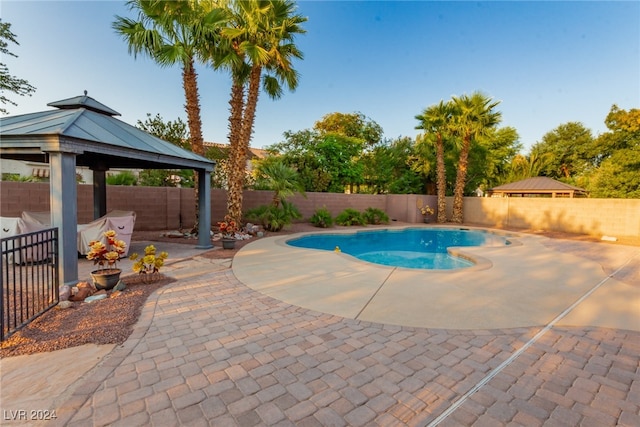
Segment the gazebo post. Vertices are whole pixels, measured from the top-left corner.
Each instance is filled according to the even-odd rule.
[[[106,215],[107,208],[106,185],[106,172],[104,168],[95,168],[93,171],[93,218],[94,220]]]
[[[77,239],[77,195],[76,172],[76,154],[65,152],[49,152],[50,174],[50,191],[51,225],[58,228],[58,254],[59,258],[58,269],[62,285],[74,285],[78,282]]]
[[[199,213],[198,234],[198,244],[195,248],[202,249],[208,249],[212,248],[210,232],[211,224],[211,203],[210,174],[209,172],[203,169],[197,170],[198,176]]]

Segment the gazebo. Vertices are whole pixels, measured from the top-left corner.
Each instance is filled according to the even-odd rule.
[[[534,177],[519,181],[502,185],[492,188],[487,191],[489,197],[565,197],[571,198],[578,197],[588,197],[588,192],[584,189],[577,187],[546,177]]]
[[[88,166],[93,172],[94,219],[106,215],[106,171],[110,168],[165,169],[193,169],[198,173],[199,215],[199,236],[197,248],[206,249],[211,248],[210,233],[211,214],[210,205],[210,175],[215,166],[214,162],[149,134],[114,117],[121,114],[88,96],[84,95],[49,103],[53,110],[0,118],[0,158],[41,162],[50,164],[50,190],[51,224],[59,229],[59,272],[63,284],[75,284],[78,280],[77,247],[77,207],[76,166]]]

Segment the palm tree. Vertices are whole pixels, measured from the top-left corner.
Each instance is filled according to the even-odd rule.
[[[242,215],[242,196],[248,150],[252,134],[260,87],[273,99],[277,99],[283,94],[283,85],[294,91],[298,83],[298,72],[292,68],[292,59],[302,59],[303,55],[293,42],[294,36],[305,32],[300,25],[308,19],[295,14],[295,3],[289,0],[237,0],[230,3],[231,17],[226,27],[221,30],[222,42],[212,53],[215,67],[228,68],[232,77],[229,124],[230,162],[227,209],[229,215],[239,222]]]
[[[533,152],[528,156],[526,156],[519,154],[514,157],[511,162],[511,167],[508,176],[508,181],[510,182],[517,181],[533,177],[540,176],[543,170],[550,164],[551,158],[551,153],[543,153],[541,156]]]
[[[275,158],[269,162],[268,159],[263,160],[258,170],[259,177],[256,184],[261,188],[269,189],[274,192],[272,200],[272,205],[277,208],[283,200],[298,193],[304,194],[304,189],[299,180],[298,172],[293,168],[284,164],[280,158]]]
[[[437,200],[437,222],[442,223],[446,222],[446,178],[444,151],[445,140],[447,136],[452,112],[452,107],[450,102],[445,103],[442,99],[438,104],[431,106],[424,110],[423,114],[414,117],[421,122],[415,129],[424,130],[427,134],[431,134],[435,138],[436,154],[436,174]]]
[[[468,158],[472,142],[478,138],[485,135],[501,121],[501,112],[492,111],[499,103],[478,92],[474,92],[471,96],[465,95],[452,98],[453,106],[452,125],[455,132],[461,139],[461,144],[454,191],[452,222],[463,223],[463,199],[468,167]]]
[[[220,26],[225,22],[226,15],[223,9],[215,7],[215,2],[179,1],[171,2],[159,0],[130,0],[126,3],[132,11],[137,10],[138,20],[117,16],[111,27],[128,43],[128,52],[136,57],[140,54],[147,55],[163,67],[178,65],[182,66],[182,81],[186,102],[185,107],[190,136],[191,151],[204,156],[201,115],[195,61],[202,53],[204,41],[214,39]],[[197,175],[196,177],[196,219],[198,214]],[[197,231],[197,218],[194,231]]]

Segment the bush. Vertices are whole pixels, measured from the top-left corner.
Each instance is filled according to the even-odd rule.
[[[360,212],[356,210],[351,208],[347,208],[339,214],[336,218],[336,223],[343,226],[362,225],[366,225],[366,221],[364,217]]]
[[[383,211],[379,209],[370,207],[366,209],[363,216],[368,224],[374,224],[376,225],[389,223],[389,218],[387,214]]]
[[[115,185],[132,186],[137,183],[137,178],[132,172],[128,171],[124,171],[117,174],[108,176],[106,178],[106,183],[109,185]]]
[[[310,217],[310,221],[314,226],[323,228],[327,228],[333,226],[333,219],[330,212],[326,207],[323,207],[317,210],[316,210],[314,214]]]
[[[292,204],[283,200],[278,206],[272,205],[263,205],[253,209],[248,210],[245,216],[249,221],[260,223],[265,230],[276,232],[282,230],[287,225],[291,224],[293,220],[302,218],[302,216],[297,208]]]

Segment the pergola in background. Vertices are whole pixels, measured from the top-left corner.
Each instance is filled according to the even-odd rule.
[[[546,177],[534,177],[519,181],[498,186],[486,191],[489,197],[565,197],[571,198],[578,197],[588,197],[588,192],[584,189],[577,187]]]
[[[206,249],[211,248],[210,233],[211,214],[210,205],[210,175],[215,166],[214,162],[147,133],[115,118],[119,113],[88,96],[84,95],[46,104],[58,109],[34,113],[0,118],[0,157],[9,159],[50,163],[50,190],[51,226],[59,228],[59,266],[60,276],[64,284],[75,284],[78,280],[77,245],[77,197],[76,166],[85,166],[93,170],[94,219],[106,215],[106,171],[110,168],[137,169],[193,169],[198,173],[199,207],[199,236],[197,248]]]

